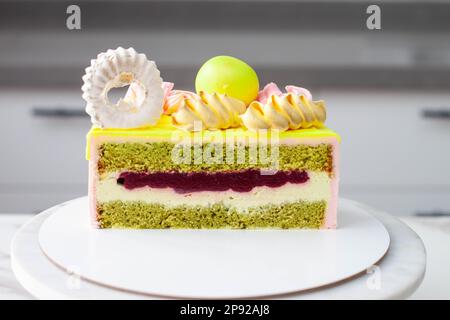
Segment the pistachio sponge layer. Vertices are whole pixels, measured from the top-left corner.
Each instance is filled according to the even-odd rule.
[[[129,228],[152,229],[177,228],[184,229],[206,229],[229,228],[239,229],[254,228],[312,228],[317,229],[323,226],[327,204],[326,201],[307,202],[303,201],[285,203],[280,205],[267,205],[249,208],[247,213],[238,213],[235,209],[227,207],[220,203],[216,203],[209,206],[186,206],[186,205],[170,207],[161,204],[136,201],[124,202],[118,200],[97,204],[97,217],[100,228]]]
[[[100,144],[99,151],[98,170],[100,174],[107,172],[131,171],[136,172],[174,172],[225,171],[268,168],[270,164],[259,161],[259,155],[255,161],[249,146],[245,146],[240,149],[236,146],[232,161],[226,161],[227,150],[226,144],[206,143],[200,146],[191,145],[190,160],[182,163],[173,161],[173,151],[176,145],[170,142],[114,143],[108,143]],[[278,145],[278,156],[269,143],[267,147],[267,157],[278,160],[278,170],[300,170],[323,171],[331,173],[333,166],[332,159],[332,146],[328,144],[320,144],[315,146],[307,145]],[[203,152],[197,150],[216,150],[218,162],[202,161]],[[237,157],[237,150],[243,150],[243,156]]]

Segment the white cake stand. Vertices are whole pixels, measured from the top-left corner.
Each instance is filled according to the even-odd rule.
[[[118,263],[114,255],[91,255],[90,261],[80,261],[81,253],[85,250],[81,237],[87,238],[81,233],[84,227],[55,231],[53,228],[64,222],[77,223],[77,213],[70,217],[70,212],[67,208],[83,201],[79,199],[49,209],[34,218],[20,229],[13,240],[11,250],[13,270],[20,283],[35,297],[45,299],[158,299],[170,297],[197,297],[214,298],[253,297],[295,299],[344,299],[351,298],[362,299],[405,298],[412,294],[422,281],[425,271],[426,254],[422,241],[409,227],[387,214],[379,212],[352,201],[341,199],[340,210],[360,212],[360,216],[375,225],[375,221],[369,220],[374,217],[383,224],[374,228],[378,231],[373,235],[380,238],[380,243],[367,240],[367,252],[360,250],[357,256],[352,256],[353,263],[345,264],[333,272],[338,276],[332,277],[319,267],[320,260],[316,262],[317,274],[312,273],[311,280],[305,281],[300,277],[292,284],[284,278],[262,280],[262,284],[248,285],[245,289],[226,286],[219,284],[191,289],[188,282],[184,283],[178,295],[176,284],[171,283],[166,286],[157,286],[157,278],[153,279],[147,286],[155,285],[153,290],[127,290],[134,287],[126,282],[116,281],[121,273],[117,271],[102,278],[91,265],[108,266],[112,267]],[[96,240],[95,233],[93,239],[83,243],[89,247],[105,245]],[[100,239],[112,236],[121,238],[126,232],[117,234],[100,234]],[[346,256],[341,243],[335,257]],[[295,263],[295,258],[285,257],[281,254],[276,258]],[[260,234],[245,233],[242,235],[252,237],[257,236],[256,241],[262,239]],[[387,245],[382,230],[385,228],[389,234]],[[216,232],[210,241],[221,241]],[[64,246],[59,243],[69,244],[66,251],[58,250]],[[280,268],[279,264],[274,263],[266,268]],[[367,267],[354,273],[356,269],[368,263]],[[127,272],[122,263],[117,270]],[[255,245],[254,241],[244,238],[250,245]],[[152,245],[149,249],[158,251],[158,246]],[[167,244],[162,244],[161,249],[167,251]],[[155,271],[165,266],[161,264],[155,267]],[[155,239],[165,235],[157,232]],[[182,239],[186,234],[174,234]],[[382,247],[388,247],[388,251],[385,255]],[[95,272],[86,272],[85,262],[90,270]],[[239,276],[239,270],[233,270],[233,274]],[[312,254],[309,259],[320,259]],[[188,240],[192,241],[193,234],[189,234]],[[137,237],[147,237],[146,232]],[[60,219],[62,212],[67,219]],[[375,259],[376,264],[370,263],[371,259]],[[81,247],[74,245],[78,240]],[[225,236],[233,236],[233,231]],[[176,248],[181,244],[174,242]],[[299,235],[291,234],[295,239]],[[219,288],[217,294],[213,288]],[[298,242],[300,249],[303,242]],[[171,259],[170,254],[164,257]],[[142,278],[146,275],[135,275]],[[38,238],[41,229],[41,239]],[[200,250],[207,248],[199,246]],[[271,291],[266,289],[276,287]],[[207,234],[201,237],[212,236]],[[91,259],[96,259],[94,264]]]

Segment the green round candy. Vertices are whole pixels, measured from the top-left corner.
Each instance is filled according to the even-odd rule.
[[[205,62],[198,72],[195,81],[196,92],[204,91],[210,93],[215,93],[226,94],[242,101],[247,105],[256,99],[259,89],[259,81],[256,73],[246,62],[230,56],[216,56]]]

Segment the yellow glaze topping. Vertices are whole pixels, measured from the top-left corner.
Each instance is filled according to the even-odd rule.
[[[324,101],[312,101],[307,99],[304,95],[299,95],[291,93],[281,96],[274,95],[270,96],[266,104],[255,101],[250,104],[247,110],[241,117],[244,124],[249,130],[266,129],[277,129],[283,131],[290,129],[310,128],[313,127],[319,128],[323,127],[326,117],[326,110]]]
[[[176,140],[187,137],[195,139],[196,135],[200,135],[200,138],[204,141],[222,141],[228,137],[243,138],[258,138],[259,131],[249,131],[242,127],[223,130],[210,131],[206,130],[199,132],[190,132],[177,129],[173,124],[170,116],[163,115],[157,124],[153,126],[127,129],[123,128],[100,128],[93,126],[87,135],[86,158],[90,160],[90,147],[93,140],[108,141],[127,141],[132,138],[139,140],[171,141],[172,138]],[[332,138],[340,141],[340,137],[337,133],[326,127],[318,128],[313,127],[308,129],[294,130],[290,130],[282,132],[277,131],[278,136],[281,144],[286,139],[311,139]],[[271,134],[271,129],[261,134]]]
[[[179,106],[177,111],[172,114],[173,123],[176,127],[184,129],[188,131],[198,131],[208,129],[225,129],[239,126],[241,123],[239,115],[244,113],[246,109],[244,102],[224,94],[215,93],[211,94],[201,91],[200,91],[197,99],[188,98],[184,99],[182,104]]]

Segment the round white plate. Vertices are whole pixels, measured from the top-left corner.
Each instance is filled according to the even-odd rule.
[[[338,216],[339,228],[335,230],[142,230],[94,229],[90,227],[87,198],[83,197],[70,202],[56,211],[42,224],[39,234],[39,240],[42,250],[49,259],[62,268],[78,273],[82,278],[104,285],[124,290],[160,296],[190,298],[232,298],[259,297],[289,293],[318,287],[342,280],[364,271],[383,257],[389,246],[389,235],[383,224],[363,209],[343,201],[339,205]]]

